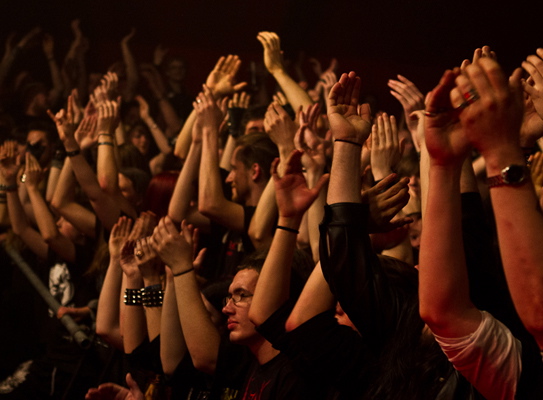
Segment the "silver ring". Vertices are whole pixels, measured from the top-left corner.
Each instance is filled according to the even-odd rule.
[[[196,101],[199,105],[202,101],[200,99],[197,99]]]

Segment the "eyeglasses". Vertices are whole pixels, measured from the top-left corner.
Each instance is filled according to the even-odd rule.
[[[239,307],[240,306],[248,303],[248,299],[254,296],[253,295],[253,294],[240,293],[238,294],[229,295],[223,298],[223,307],[224,307],[228,304],[231,299],[235,305]]]

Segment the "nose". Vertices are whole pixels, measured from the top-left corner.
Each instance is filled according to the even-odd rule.
[[[233,305],[233,300],[230,298],[224,306],[222,310],[222,313],[226,315],[230,315],[234,314]]]
[[[234,180],[235,172],[232,170],[231,170],[227,177],[225,181],[227,183],[232,183]]]

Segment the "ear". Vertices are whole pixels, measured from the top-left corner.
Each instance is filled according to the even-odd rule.
[[[253,182],[255,182],[261,177],[262,177],[263,172],[261,167],[258,163],[254,163],[251,167],[251,178]]]

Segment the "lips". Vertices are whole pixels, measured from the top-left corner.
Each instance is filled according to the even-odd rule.
[[[227,324],[227,329],[229,330],[233,330],[238,324],[238,322],[230,319],[228,319]]]

